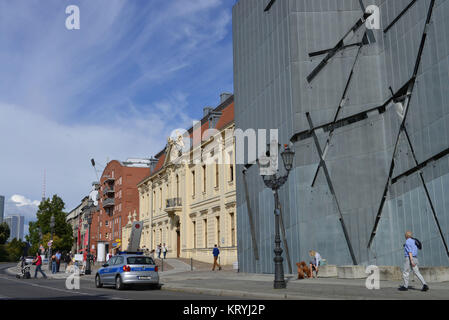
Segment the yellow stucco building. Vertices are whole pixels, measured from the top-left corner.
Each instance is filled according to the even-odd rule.
[[[221,104],[215,109],[205,107],[203,120],[177,137],[169,138],[166,147],[156,157],[157,161],[149,177],[138,184],[140,195],[140,219],[143,223],[141,242],[141,248],[150,250],[155,249],[158,244],[165,244],[168,248],[167,258],[192,258],[199,261],[213,262],[212,249],[216,243],[220,250],[220,263],[224,265],[231,264],[237,261],[236,198],[235,173],[234,116],[234,101],[232,95],[223,95]]]

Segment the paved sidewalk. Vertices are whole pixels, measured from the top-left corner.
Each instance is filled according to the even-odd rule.
[[[165,259],[164,262],[164,271],[159,272],[161,276],[163,275],[167,275],[191,271],[191,265],[188,264],[180,260],[176,259]],[[170,269],[166,270],[165,267],[166,264],[170,266]]]
[[[365,286],[365,280],[356,280],[325,278],[296,280],[294,276],[290,276],[286,289],[277,290],[273,289],[274,275],[258,274],[246,274],[226,271],[214,272],[196,272],[192,272],[161,276],[162,289],[172,291],[207,294],[221,296],[239,296],[247,298],[277,300],[282,299],[298,299],[302,300],[313,299],[362,300],[384,300],[397,299],[401,300],[414,299],[445,300],[449,299],[449,283],[429,283],[431,290],[427,292],[422,292],[420,283],[411,283],[416,288],[405,292],[398,291],[399,282],[387,281],[381,281],[381,290],[368,290]]]
[[[302,300],[316,299],[350,300],[449,300],[449,283],[429,283],[431,290],[427,292],[420,292],[421,284],[417,282],[411,282],[411,288],[407,293],[396,290],[402,283],[394,281],[381,281],[380,290],[368,290],[365,285],[365,279],[359,279],[355,280],[349,279],[325,278],[297,280],[297,275],[285,275],[287,282],[287,289],[273,289],[274,274],[247,274],[229,270],[219,271],[201,270],[187,271],[183,272],[176,268],[177,264],[173,264],[176,269],[170,273],[160,274],[162,290],[234,297],[239,296],[243,298],[256,299],[281,300],[287,299]]]

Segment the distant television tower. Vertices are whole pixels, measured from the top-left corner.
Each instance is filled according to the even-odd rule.
[[[42,201],[43,203],[46,199],[46,169],[44,169],[43,183],[42,194]]]

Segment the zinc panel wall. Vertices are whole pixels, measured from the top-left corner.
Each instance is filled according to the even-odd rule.
[[[238,128],[279,128],[280,143],[287,143],[293,134],[310,129],[305,114],[309,112],[315,126],[332,122],[351,70],[354,72],[339,119],[382,105],[391,95],[389,88],[397,92],[412,76],[430,0],[418,1],[386,34],[381,30],[373,31],[376,42],[359,50],[353,48],[337,54],[310,84],[305,79],[325,56],[310,58],[308,53],[333,47],[362,14],[359,0],[299,0],[277,1],[268,14],[263,12],[265,3],[260,1],[240,0],[234,9],[234,42],[236,122]],[[416,174],[391,186],[372,248],[368,250],[367,245],[387,179],[393,152],[401,121],[392,105],[387,105],[386,112],[335,130],[326,159],[326,163],[357,260],[360,264],[373,263],[392,265],[402,264],[403,233],[411,228],[428,248],[421,258],[421,264],[446,266],[448,262],[422,185]],[[314,143],[311,138],[294,143],[295,163],[287,184],[279,191],[292,263],[308,259],[308,250],[315,249],[332,264],[352,264],[339,219],[339,213],[325,177],[321,168],[315,187],[310,186],[320,160]],[[434,13],[406,124],[418,161],[423,161],[449,147],[448,95],[449,0],[436,1]],[[251,232],[248,222],[246,198],[242,183],[237,184],[237,198],[239,213],[239,252],[241,270],[251,272],[273,272],[274,223],[272,194],[263,185],[257,169],[254,165],[247,172],[249,197],[255,220],[255,229],[260,255],[260,261],[254,261],[251,243]],[[449,184],[449,166],[447,158],[438,161],[433,168],[424,170],[424,176],[446,237],[449,229],[448,202],[444,196]],[[382,28],[386,27],[410,2],[406,0],[389,1],[379,0],[373,2],[380,7]],[[393,178],[414,167],[415,162],[405,139],[400,139]],[[323,149],[329,132],[316,132]],[[361,41],[364,32],[355,34],[353,41]],[[237,172],[238,182],[242,181],[242,165]]]

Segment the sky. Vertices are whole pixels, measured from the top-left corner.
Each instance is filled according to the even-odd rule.
[[[44,171],[46,178],[46,196],[58,195],[65,201],[67,213],[74,208],[91,189],[91,183],[96,180],[96,174],[90,162],[91,157],[97,161],[98,176],[108,160],[152,157],[163,148],[172,129],[192,127],[192,121],[201,119],[204,106],[218,106],[221,92],[233,92],[232,10],[235,0],[16,0],[0,2],[0,195],[6,196],[5,216],[16,214],[25,215],[25,232],[29,222],[34,220],[43,189]],[[74,4],[80,9],[80,30],[66,29],[66,7]]]

